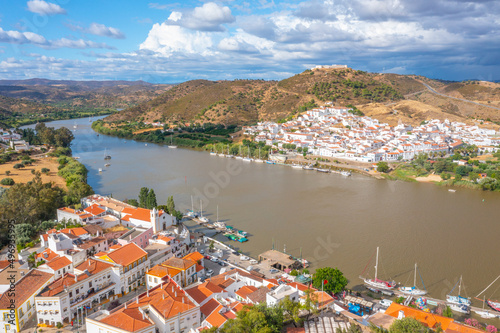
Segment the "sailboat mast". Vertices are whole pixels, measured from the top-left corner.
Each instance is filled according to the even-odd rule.
[[[375,270],[375,280],[377,280],[378,263],[379,249],[379,247],[377,247],[376,261]]]
[[[218,204],[217,206],[217,223],[218,221]]]
[[[417,263],[415,263],[415,267],[414,278],[414,288],[416,285],[416,277],[417,267]]]
[[[461,294],[461,290],[462,276],[460,278],[459,289],[458,296],[462,295]]]
[[[203,213],[202,200],[200,200],[201,213],[201,217],[203,217]]]
[[[192,210],[193,214],[194,213],[194,209],[193,196],[191,195]]]

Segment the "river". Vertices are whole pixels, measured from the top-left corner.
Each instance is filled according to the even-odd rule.
[[[378,245],[380,249],[379,278],[391,278],[410,287],[413,283],[413,267],[417,262],[424,283],[432,296],[443,300],[463,274],[464,287],[461,295],[475,296],[500,274],[499,238],[500,234],[500,193],[460,189],[453,193],[446,188],[429,184],[379,180],[359,175],[348,177],[335,174],[325,174],[275,165],[259,164],[212,156],[207,153],[183,149],[170,149],[166,146],[120,139],[97,134],[91,130],[89,119],[78,119],[72,153],[89,169],[88,183],[100,194],[111,194],[117,199],[136,198],[141,187],[154,188],[159,204],[164,204],[169,195],[173,195],[178,208],[186,209],[191,207],[191,196],[195,196],[195,210],[199,210],[199,200],[203,199],[204,214],[215,220],[218,205],[220,219],[249,233],[249,243],[232,243],[238,248],[254,257],[272,247],[274,241],[275,247],[297,256],[301,255],[312,263],[312,268],[328,266],[337,267],[349,278],[351,288],[362,283],[358,277],[366,267],[369,274],[374,275],[374,260],[368,265]],[[51,122],[48,126],[73,128],[74,120]],[[105,151],[112,156],[110,167],[105,167],[103,158]],[[499,285],[498,281],[486,294],[488,298]],[[500,299],[500,290],[493,295]],[[423,285],[419,278],[416,285]]]

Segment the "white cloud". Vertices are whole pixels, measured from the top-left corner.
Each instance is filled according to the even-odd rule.
[[[63,8],[56,4],[51,3],[41,0],[31,0],[27,2],[27,6],[29,11],[37,14],[44,15],[66,14],[66,10],[63,9]]]
[[[181,12],[173,11],[166,23],[177,25],[194,30],[207,31],[226,31],[222,24],[234,23],[235,19],[231,12],[230,8],[226,6],[222,6],[213,2],[209,2],[200,7],[195,7],[194,9]]]
[[[78,40],[74,40],[66,38],[62,38],[57,40],[48,40],[44,37],[38,34],[30,32],[6,31],[0,28],[0,42],[15,44],[30,44],[47,49],[70,48],[84,49],[89,48],[95,48],[114,49],[114,48],[104,43],[97,43],[92,41],[80,39]]]
[[[117,39],[121,39],[125,38],[125,36],[119,29],[111,27],[108,27],[102,24],[96,23],[91,23],[90,27],[87,30],[90,34],[109,37]]]
[[[140,50],[147,50],[156,52],[164,56],[170,56],[174,53],[181,53],[194,54],[209,55],[213,53],[211,49],[213,45],[212,39],[209,33],[197,31],[191,31],[182,27],[174,25],[170,25],[165,23],[159,24],[158,23],[153,25],[152,29],[150,30],[146,39],[140,46]]]

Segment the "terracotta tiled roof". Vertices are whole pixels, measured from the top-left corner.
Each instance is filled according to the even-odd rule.
[[[186,290],[186,291],[196,302],[201,303],[210,296],[215,293],[221,293],[225,291],[224,289],[217,285],[209,281],[205,281],[205,282],[195,287]]]
[[[96,237],[92,239],[85,242],[78,246],[79,248],[84,249],[88,249],[101,243],[106,242],[107,242],[107,239],[103,237]]]
[[[127,266],[147,255],[147,252],[142,249],[134,243],[130,243],[125,245],[120,248],[115,250],[107,255],[111,260],[123,266]]]
[[[404,312],[405,317],[410,317],[415,319],[419,321],[428,327],[433,328],[439,323],[441,324],[441,328],[446,331],[448,327],[453,321],[453,319],[426,312],[416,309],[399,304],[393,302],[384,313],[393,317],[398,318],[400,311]]]
[[[60,232],[67,234],[71,234],[75,236],[79,236],[84,235],[89,233],[82,227],[77,227],[75,228],[69,228],[61,229]]]
[[[45,284],[54,276],[52,274],[33,269],[22,278],[16,283],[16,292],[14,296],[8,296],[9,293],[4,293],[0,298],[0,309],[7,309],[11,303],[11,299],[15,300],[16,309],[20,306],[40,289]]]
[[[196,251],[188,254],[183,257],[185,259],[192,260],[190,261],[197,262],[203,259],[204,258],[202,254]]]
[[[228,319],[232,319],[236,318],[236,314],[229,310],[224,312],[224,307],[223,305],[219,305],[206,319],[207,322],[212,326],[221,327]]]
[[[260,287],[255,291],[249,294],[247,297],[252,303],[256,304],[267,301],[266,300],[266,296],[269,291],[269,289],[265,287]]]
[[[76,271],[82,271],[82,272],[86,270],[92,275],[96,274],[108,268],[114,266],[110,263],[108,263],[98,260],[92,259],[88,259],[76,267],[75,268]]]
[[[63,257],[60,256],[46,263],[46,265],[52,269],[52,270],[56,271],[64,267],[71,265],[71,261],[66,257],[62,256]]]
[[[214,299],[210,299],[209,301],[200,307],[200,310],[206,318],[207,317],[221,304],[216,300]]]
[[[47,249],[40,253],[35,255],[37,259],[42,259],[46,261],[46,262],[51,261],[59,256],[59,255],[54,252],[49,248],[47,248]],[[45,252],[47,255],[47,257],[44,256]]]
[[[168,259],[161,264],[163,266],[176,268],[181,270],[185,270],[194,265],[195,264],[193,261],[182,258],[177,258],[173,257]]]
[[[258,289],[254,286],[243,286],[238,290],[234,293],[239,296],[245,300],[249,294],[250,294],[256,291]]]
[[[0,263],[0,270],[2,270],[7,267],[9,266],[10,262],[7,260],[1,260]]]
[[[155,324],[146,317],[143,317],[143,314],[136,307],[131,309],[123,309],[112,314],[104,318],[100,321],[104,324],[108,325],[130,332],[134,332],[154,325]]]
[[[161,266],[162,265],[156,265],[149,270],[147,272],[148,275],[156,276],[157,277],[162,278],[168,275],[169,273],[169,268]]]
[[[101,214],[105,212],[105,210],[101,208],[96,204],[94,204],[84,209],[87,212],[95,216]]]

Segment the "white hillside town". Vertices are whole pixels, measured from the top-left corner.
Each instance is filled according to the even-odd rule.
[[[307,148],[308,153],[317,156],[336,157],[354,161],[375,163],[381,161],[411,160],[418,154],[442,153],[447,154],[466,144],[477,146],[480,153],[497,151],[500,144],[500,135],[494,130],[470,125],[460,122],[443,121],[435,119],[423,122],[420,126],[415,127],[401,123],[394,127],[390,126],[370,117],[355,115],[352,109],[323,106],[303,113],[295,119],[282,124],[271,122],[261,122],[255,126],[243,127],[244,133],[253,137],[256,142],[262,142],[270,146],[274,145],[280,148],[285,144],[292,144],[303,149]]]

